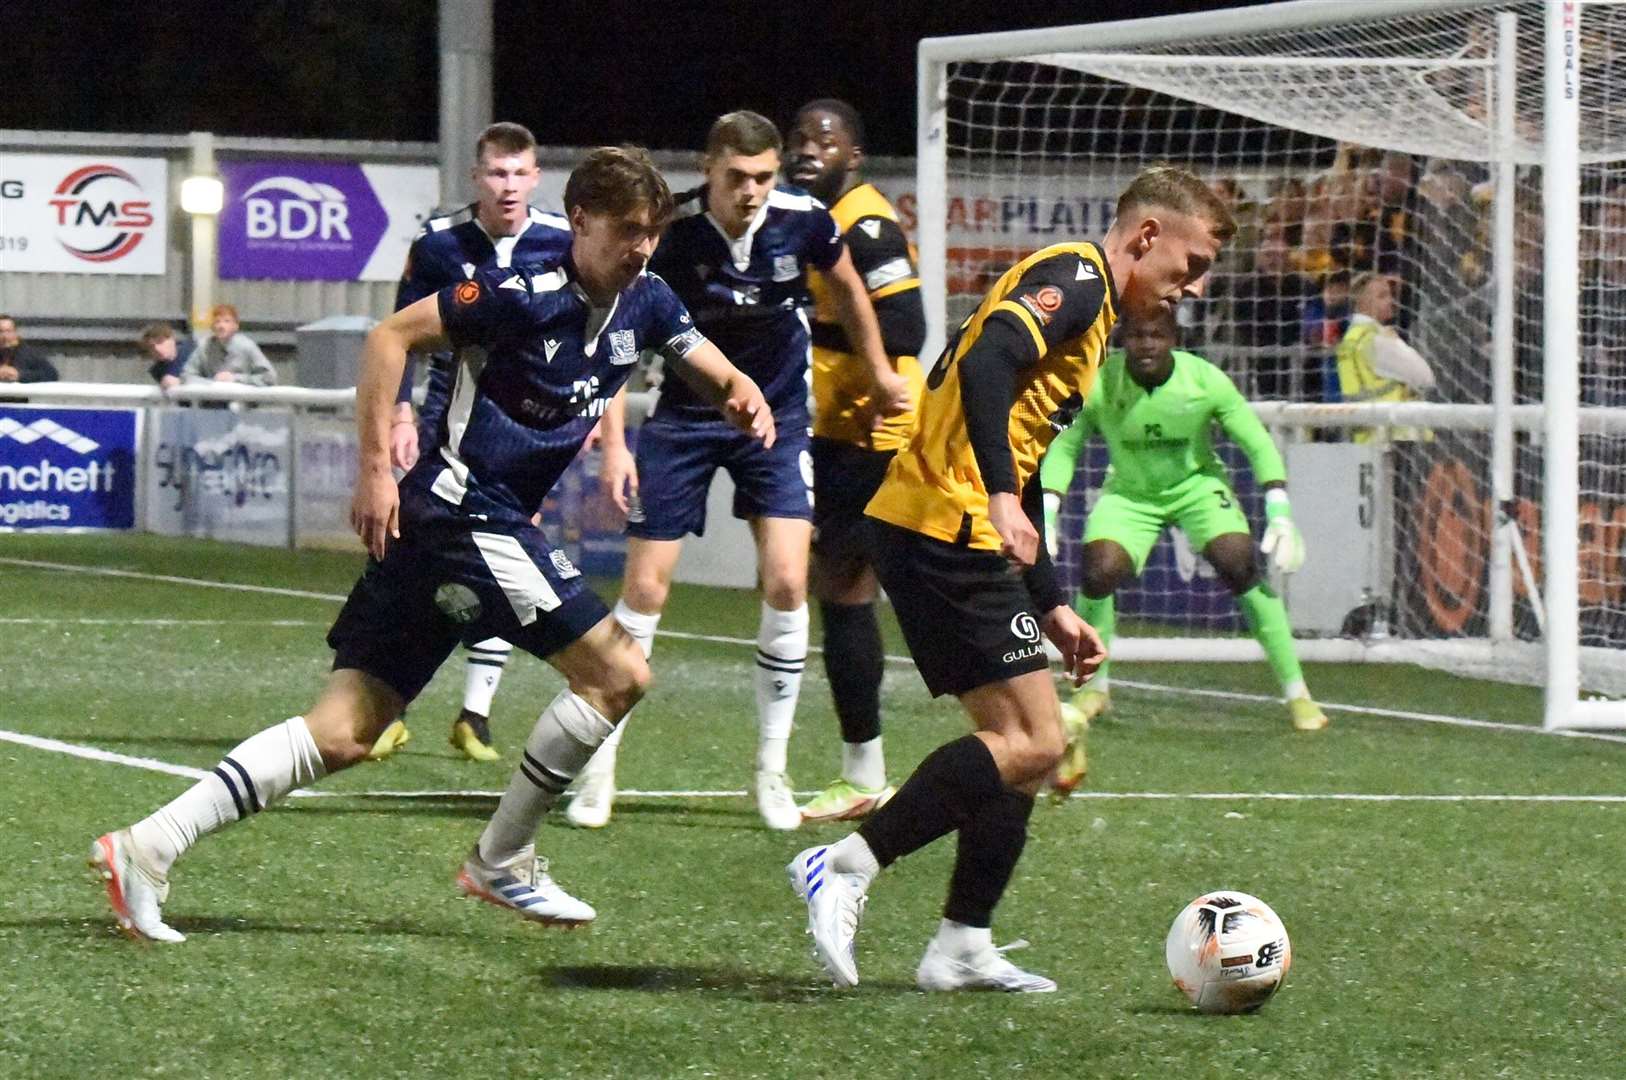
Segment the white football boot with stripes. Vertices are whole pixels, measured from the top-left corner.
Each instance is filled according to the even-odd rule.
[[[165,924],[161,917],[161,905],[168,895],[168,880],[153,874],[141,865],[128,829],[102,835],[93,844],[87,861],[106,891],[109,903],[123,932],[134,939],[176,944],[186,940],[182,934]]]
[[[971,951],[955,954],[934,936],[917,968],[917,984],[920,989],[930,991],[981,990],[1034,993],[1055,992],[1057,983],[1047,977],[1022,970],[1005,958],[1005,952],[1026,947],[1027,943],[1024,939],[999,948],[986,945]]]
[[[829,845],[821,845],[801,851],[785,869],[796,895],[806,902],[808,910],[808,932],[813,938],[815,956],[836,987],[854,987],[858,982],[855,954],[855,937],[867,899],[867,886],[861,876],[835,872],[827,863]]]
[[[466,895],[512,911],[529,920],[545,924],[569,927],[589,925],[597,916],[593,907],[567,893],[555,883],[547,871],[547,860],[535,855],[534,848],[528,847],[502,865],[492,865],[482,859],[477,846],[459,870],[457,885]]]

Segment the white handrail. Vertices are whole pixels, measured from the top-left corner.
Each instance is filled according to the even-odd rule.
[[[191,402],[238,401],[259,405],[283,405],[307,407],[346,407],[354,404],[355,388],[323,389],[300,387],[260,387],[231,383],[185,383],[167,392],[154,385],[75,382],[45,382],[22,384],[0,384],[0,399],[25,399],[37,402],[70,401],[94,401],[160,405]]]
[[[0,404],[22,400],[33,403],[72,402],[97,402],[130,405],[165,405],[198,402],[241,402],[252,405],[350,409],[354,406],[355,388],[257,387],[231,383],[187,383],[168,391],[149,384],[90,383],[84,382],[42,382],[32,383],[0,384]],[[649,413],[658,395],[650,391],[628,393],[628,404],[632,420],[638,420]]]

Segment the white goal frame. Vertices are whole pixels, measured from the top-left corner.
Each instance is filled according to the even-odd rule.
[[[1579,61],[1581,0],[1546,0],[1545,138],[1542,162],[1545,223],[1544,322],[1546,367],[1542,407],[1513,407],[1513,111],[1513,16],[1501,18],[1495,59],[1474,63],[1493,70],[1497,121],[1487,156],[1497,167],[1494,238],[1496,285],[1492,406],[1455,406],[1477,411],[1472,420],[1457,419],[1452,406],[1420,406],[1436,419],[1492,432],[1491,488],[1499,507],[1513,494],[1515,413],[1520,427],[1541,432],[1544,447],[1545,636],[1540,646],[1515,640],[1511,615],[1515,556],[1506,530],[1496,530],[1491,549],[1489,633],[1486,639],[1442,642],[1300,641],[1301,656],[1310,660],[1417,662],[1425,651],[1470,651],[1491,666],[1502,656],[1542,649],[1546,670],[1543,724],[1548,728],[1626,728],[1626,700],[1582,700],[1579,594],[1579,271],[1574,253],[1580,249]],[[948,67],[958,61],[1032,60],[1059,53],[1086,53],[1095,57],[1214,37],[1350,26],[1418,14],[1419,0],[1295,0],[1238,9],[1064,27],[923,39],[917,54],[917,242],[928,336],[921,355],[933,357],[944,347],[947,313]],[[1252,640],[1119,638],[1113,655],[1126,659],[1216,660],[1262,657]],[[1270,418],[1276,425],[1369,426],[1381,421],[1363,411],[1386,409],[1381,405],[1287,406]],[[1433,0],[1425,6],[1433,14],[1493,9],[1493,0]],[[1626,411],[1589,409],[1588,423],[1626,431]],[[1385,65],[1398,61],[1369,60],[1352,62]]]

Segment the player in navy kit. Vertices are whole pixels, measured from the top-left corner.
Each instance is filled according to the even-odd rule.
[[[160,916],[172,862],[203,835],[257,812],[293,789],[361,761],[377,736],[425,686],[459,641],[499,635],[554,665],[569,684],[542,713],[527,742],[522,762],[457,880],[464,892],[539,922],[584,924],[596,917],[592,907],[558,889],[533,851],[539,821],[599,744],[642,694],[650,678],[644,654],[530,518],[646,348],[654,350],[732,423],[771,448],[775,424],[759,389],[695,328],[680,299],[645,265],[672,210],[671,193],[646,153],[633,147],[594,150],[571,175],[564,194],[574,238],[566,254],[529,268],[490,268],[390,316],[368,335],[356,401],[362,454],[351,519],[372,557],[327,637],[337,656],[325,689],[307,713],[262,731],[235,747],[207,777],[141,822],[97,838],[90,854],[121,927],[136,938],[184,941]],[[439,452],[423,456],[397,487],[388,456],[390,418],[407,351],[449,340],[458,353],[449,403],[434,440]]]
[[[759,737],[754,786],[759,813],[771,829],[794,829],[802,821],[786,777],[786,750],[807,652],[808,618],[806,601],[812,505],[808,396],[809,328],[803,309],[811,304],[806,271],[822,270],[849,341],[874,384],[878,412],[890,415],[908,407],[908,383],[892,369],[867,292],[830,214],[817,200],[796,188],[776,186],[782,141],[775,125],[756,113],[741,111],[719,117],[707,137],[704,185],[679,197],[675,220],[651,263],[692,311],[698,327],[759,384],[774,413],[779,440],[771,449],[755,444],[718,422],[715,412],[682,383],[666,382],[652,418],[639,431],[636,460],[626,449],[622,408],[614,404],[603,425],[603,484],[628,515],[628,559],[616,616],[648,654],[685,535],[704,533],[707,492],[717,468],[727,469],[735,485],[734,515],[749,521],[756,539],[762,595],[755,674]],[[610,816],[617,739],[610,740],[589,766],[566,816],[580,826],[601,827]]]
[[[552,260],[570,247],[571,235],[566,217],[531,206],[528,201],[540,178],[534,135],[522,125],[501,121],[485,129],[478,138],[471,176],[477,195],[476,201],[450,214],[431,217],[414,240],[396,295],[395,310],[401,310],[445,287],[473,277],[477,269]],[[513,648],[505,640],[494,638],[468,646],[463,706],[451,729],[451,743],[473,761],[497,761],[500,755],[492,748],[488,722],[491,701]],[[391,462],[399,470],[411,469],[422,449],[432,449],[434,434],[446,406],[451,373],[450,353],[432,355],[422,416],[415,419],[411,399],[416,363],[410,356],[400,387],[390,433]],[[386,728],[368,756],[377,761],[406,743],[410,736],[403,717]]]

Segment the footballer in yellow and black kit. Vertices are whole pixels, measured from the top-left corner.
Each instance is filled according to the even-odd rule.
[[[814,508],[814,548],[824,558],[864,558],[863,518],[865,506],[877,488],[895,451],[907,443],[916,416],[913,410],[884,418],[878,427],[871,428],[871,371],[852,348],[840,323],[835,299],[821,273],[809,273],[809,285],[814,301],[812,341]],[[925,376],[917,355],[924,341],[925,323],[915,259],[892,206],[874,186],[864,182],[843,193],[830,209],[874,307],[885,351],[909,385],[910,401],[919,402]]]
[[[1118,299],[1103,250],[1093,242],[1069,242],[1046,247],[1009,268],[960,327],[928,374],[911,439],[896,455],[866,512],[874,520],[875,565],[923,678],[934,695],[957,693],[1047,667],[1039,626],[1039,615],[1066,601],[1045,546],[1040,542],[1035,565],[1019,575],[1011,574],[989,514],[989,495],[1000,491],[1019,495],[1024,511],[1042,536],[1043,514],[1037,468],[1048,444],[1075,419],[1089,394],[1118,313]]]

